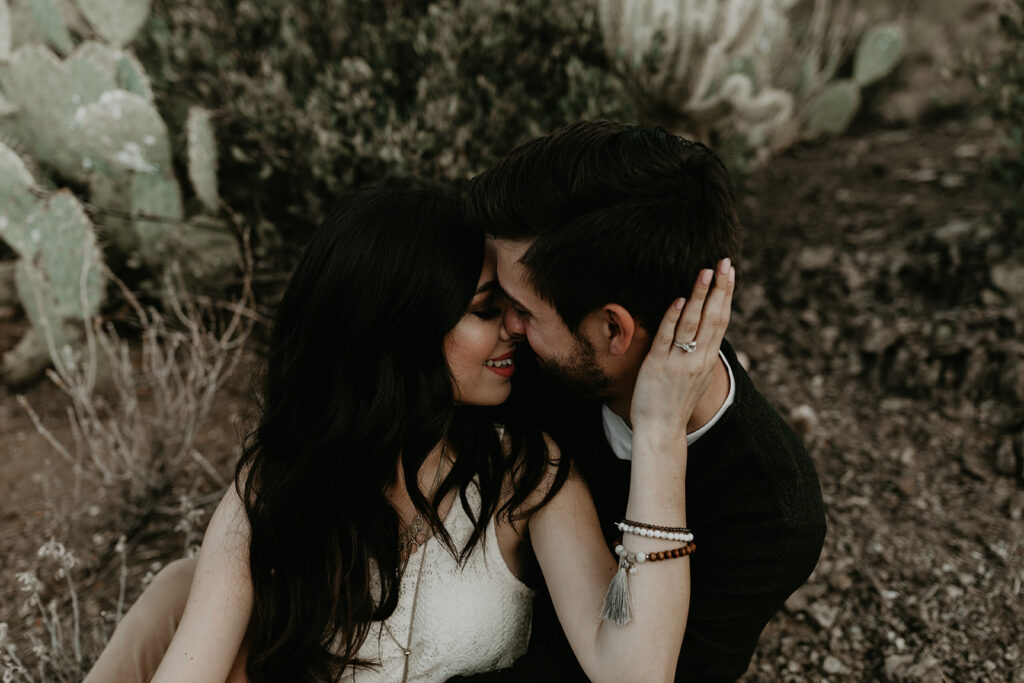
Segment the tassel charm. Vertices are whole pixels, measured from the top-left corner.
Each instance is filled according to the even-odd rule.
[[[605,596],[600,618],[622,625],[630,623],[632,616],[632,609],[628,578],[629,573],[636,571],[623,553],[620,557],[618,569],[612,579]]]

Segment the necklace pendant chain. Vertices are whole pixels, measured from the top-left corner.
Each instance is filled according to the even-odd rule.
[[[423,533],[425,522],[418,512],[409,525],[400,535],[401,539],[400,546],[404,552],[415,553],[421,546],[423,548],[415,584],[408,631],[407,642],[405,646],[396,638],[385,620],[382,624],[390,637],[401,650],[404,656],[402,683],[407,683],[409,671],[409,659],[412,653],[412,645],[413,631],[418,595],[424,566],[426,562],[426,539]],[[437,469],[426,500],[431,502],[439,481],[446,454],[446,446],[442,446]],[[406,562],[410,559],[407,555]]]

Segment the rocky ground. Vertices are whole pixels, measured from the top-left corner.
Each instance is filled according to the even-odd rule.
[[[1007,225],[998,212],[1006,197],[989,180],[988,161],[994,150],[984,125],[950,122],[926,129],[867,133],[855,139],[792,152],[751,178],[744,188],[747,260],[731,337],[749,355],[751,375],[803,435],[816,461],[828,510],[829,533],[818,569],[766,630],[748,680],[1024,680],[1024,450],[1024,227]]]
[[[828,512],[829,532],[818,569],[767,628],[746,680],[1024,681],[1024,443],[1024,228],[1007,224],[1001,213],[1010,194],[991,180],[992,132],[986,123],[951,121],[907,130],[867,131],[821,145],[794,149],[741,183],[746,245],[731,337],[755,381],[802,434],[817,464]],[[118,597],[118,562],[109,559],[114,523],[104,510],[102,492],[80,490],[7,388],[0,392],[0,622],[10,622],[13,631],[41,623],[25,608],[13,574],[40,565],[35,549],[54,533],[82,560],[76,575],[87,632],[106,629]],[[216,496],[216,484],[196,465],[181,472],[145,527],[128,543],[127,600],[141,591],[144,575],[194,542],[204,516],[181,507],[181,496],[201,506]],[[249,372],[242,370],[216,403],[197,446],[224,476],[237,452],[236,430],[248,406]],[[62,421],[66,405],[60,392],[45,380],[24,392],[59,439],[72,438]],[[11,310],[0,321],[0,348],[13,343],[26,324]],[[69,500],[86,507],[69,512]]]

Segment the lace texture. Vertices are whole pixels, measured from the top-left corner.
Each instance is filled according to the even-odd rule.
[[[511,573],[498,547],[493,517],[487,527],[485,542],[474,550],[463,567],[459,567],[450,553],[434,538],[410,558],[400,585],[398,606],[386,623],[396,639],[403,644],[408,642],[409,623],[417,574],[424,562],[413,627],[408,681],[444,681],[453,676],[484,672],[507,667],[525,652],[530,634],[534,592]],[[347,670],[341,680],[365,683],[401,680],[405,658],[402,650],[388,634],[381,622],[374,622],[358,657],[381,663],[379,668]],[[456,498],[444,524],[457,548],[462,548],[472,533],[472,522]],[[479,490],[474,480],[467,488],[467,498],[475,514],[480,510]]]

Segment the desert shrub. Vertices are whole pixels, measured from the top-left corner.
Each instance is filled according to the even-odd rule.
[[[316,0],[304,3],[215,0],[155,0],[151,21],[137,49],[150,71],[161,108],[172,119],[184,117],[189,102],[201,101],[216,113],[221,155],[222,194],[230,204],[247,215],[269,219],[284,235],[299,239],[344,188],[411,176],[452,191],[516,143],[578,118],[603,116],[630,120],[634,115],[622,81],[609,69],[594,8],[585,0],[553,4],[535,0],[507,4],[486,0],[390,2]]]

